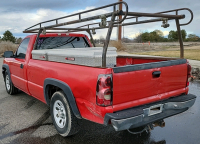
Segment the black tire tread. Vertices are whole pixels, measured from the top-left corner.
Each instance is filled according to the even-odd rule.
[[[18,93],[18,89],[13,84],[11,80],[11,79],[10,79],[11,82],[10,84],[10,91],[7,90],[5,78],[6,79],[6,75],[10,76],[8,75],[8,72],[6,70],[4,76],[5,87],[6,87],[6,90],[8,94],[13,95]],[[9,78],[11,78],[9,77]]]

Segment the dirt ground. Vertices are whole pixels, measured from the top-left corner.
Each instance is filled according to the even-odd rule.
[[[180,57],[180,46],[178,42],[165,42],[161,43],[124,43],[121,45],[126,47],[126,49],[125,50],[121,50],[120,46],[119,49],[117,46],[118,53],[119,54],[121,55],[126,54],[146,55],[158,56],[169,57]],[[184,42],[184,58],[189,59],[196,60],[200,60],[200,42]],[[111,44],[108,46],[112,46],[116,47],[116,46]]]
[[[149,43],[123,43],[123,44],[126,48],[127,49],[122,51],[122,52],[133,53],[138,53],[145,52],[149,51],[147,52],[164,51],[173,51],[173,50],[175,51],[180,50],[180,46],[178,42],[163,42],[159,43],[150,43],[150,46]],[[183,43],[184,45],[184,49],[186,50],[195,49],[200,50],[200,42],[185,42]],[[96,47],[103,47],[103,44],[96,44]],[[109,46],[114,46],[111,44],[109,44]]]
[[[180,47],[178,41],[177,43],[173,42],[168,42],[164,43],[150,43],[150,45],[147,43],[126,43],[127,48],[126,52],[131,53],[137,53],[149,51],[167,51],[180,50]],[[200,42],[184,42],[184,48],[185,50],[190,49],[199,49],[200,51]]]

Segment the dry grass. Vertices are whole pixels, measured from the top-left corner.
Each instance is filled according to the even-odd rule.
[[[178,51],[163,51],[147,52],[138,53],[136,54],[147,55],[159,56],[170,57],[180,57],[180,50],[176,50]],[[193,49],[189,50],[185,50],[184,53],[184,57],[187,59],[200,60],[200,50],[198,49]]]
[[[124,51],[128,48],[127,47],[125,44],[120,41],[110,41],[109,46],[116,47],[117,49],[117,51]]]
[[[8,41],[3,41],[1,42],[0,43],[0,56],[2,56],[2,54],[6,51],[11,51],[15,52],[18,46],[18,45]]]

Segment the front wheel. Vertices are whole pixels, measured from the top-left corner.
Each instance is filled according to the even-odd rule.
[[[65,137],[76,134],[79,131],[80,127],[78,123],[78,120],[74,115],[66,98],[65,97],[64,93],[62,91],[58,91],[54,93],[51,99],[50,106],[50,111],[53,123],[55,127],[59,134]]]
[[[5,84],[6,90],[8,94],[13,95],[17,93],[18,91],[18,90],[13,84],[10,78],[10,76],[9,76],[7,71],[6,70],[4,77]]]

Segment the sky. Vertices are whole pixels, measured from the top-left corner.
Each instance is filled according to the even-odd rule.
[[[3,33],[7,30],[11,31],[15,37],[21,37],[23,38],[29,34],[23,33],[23,30],[33,25],[43,21],[52,19],[87,10],[119,1],[117,0],[55,0],[50,0],[46,1],[38,0],[18,0],[10,1],[0,0],[0,36],[2,37]],[[180,8],[188,8],[192,10],[194,14],[194,19],[190,24],[186,26],[182,26],[181,29],[185,29],[188,34],[195,34],[200,36],[200,30],[199,26],[200,22],[200,0],[139,0],[126,0],[129,7],[129,12],[137,12],[152,13],[169,10]],[[170,27],[165,29],[161,27],[161,22],[128,26],[123,28],[124,29],[123,36],[132,39],[139,33],[144,32],[150,32],[156,29],[163,31],[166,38],[170,30],[176,30],[175,20],[171,20],[173,21],[169,21]],[[83,17],[102,14],[112,11],[112,8],[98,10],[92,13],[88,13],[82,16]],[[101,36],[106,37],[107,28],[103,30],[96,30],[97,34],[93,38],[97,39]],[[190,14],[186,11],[180,11],[179,14],[185,14],[186,18],[180,21],[180,23],[188,22],[190,18]],[[111,36],[111,39],[116,39],[117,31],[115,27]],[[79,17],[73,17],[69,19],[65,19],[65,22],[72,20],[75,20]],[[146,18],[139,18],[139,20],[143,20]],[[90,22],[98,22],[94,20]],[[81,24],[73,26],[76,27]],[[110,21],[110,18],[106,19]],[[58,22],[64,22],[63,20]]]

